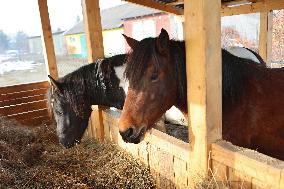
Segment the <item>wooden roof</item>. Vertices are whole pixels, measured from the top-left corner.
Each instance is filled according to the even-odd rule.
[[[246,14],[251,13],[268,11],[278,9],[284,9],[284,0],[221,0],[222,4],[221,13],[222,16],[236,15],[241,14]],[[178,15],[183,15],[184,4],[184,0],[142,0],[144,1],[136,0],[126,0],[126,1],[142,5],[160,10]]]

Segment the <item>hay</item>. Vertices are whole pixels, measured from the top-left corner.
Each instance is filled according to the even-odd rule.
[[[90,140],[85,140],[79,145],[71,149],[63,149],[58,143],[57,137],[55,133],[54,125],[44,125],[34,128],[29,128],[21,125],[16,122],[0,118],[0,188],[107,188],[155,188],[154,180],[150,175],[149,170],[140,163],[136,161],[130,156],[119,149],[116,145],[108,143],[100,143]]]

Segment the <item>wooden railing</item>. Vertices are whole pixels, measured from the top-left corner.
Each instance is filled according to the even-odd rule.
[[[37,125],[50,120],[49,112],[48,110],[46,94],[49,86],[49,82],[45,81],[41,82],[27,84],[17,85],[5,87],[0,88],[0,117],[5,117],[9,119],[14,119],[25,125]]]

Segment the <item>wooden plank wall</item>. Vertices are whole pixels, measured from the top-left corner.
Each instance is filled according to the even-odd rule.
[[[37,125],[50,120],[50,118],[47,103],[46,93],[49,86],[49,82],[46,81],[42,82],[26,84],[4,87],[0,88],[0,116],[5,117],[9,119],[14,119],[25,125]]]
[[[150,170],[156,181],[158,188],[191,188],[191,181],[189,171],[190,167],[189,160],[189,144],[179,140],[166,134],[152,128],[151,133],[147,133],[143,141],[139,144],[128,144],[124,142],[120,136],[118,129],[118,121],[120,113],[106,109],[102,112],[104,132],[104,138],[108,141],[116,143],[123,149],[144,163]],[[221,188],[255,189],[266,189],[273,188],[280,189],[284,188],[284,162],[256,152],[248,149],[242,149],[224,141],[219,141],[216,143],[212,144],[212,149],[209,154],[209,158],[211,162],[210,172],[213,176],[208,179],[205,184]],[[96,124],[95,117],[92,118],[92,124]]]
[[[248,149],[242,149],[235,146],[227,142],[223,141],[219,141],[218,143],[212,145],[212,173],[220,186],[227,186],[231,188],[260,189],[279,189],[284,188],[284,162],[270,157],[256,152]]]
[[[124,142],[120,136],[118,128],[118,119],[120,115],[119,112],[108,110],[102,111],[104,131],[104,136],[106,140],[111,141],[117,144],[126,151],[136,157],[144,163],[150,170],[156,181],[157,186],[164,189],[171,188],[188,188],[188,172],[187,168],[189,167],[188,161],[189,153],[189,144],[168,135],[157,130],[153,129],[150,133],[146,134],[145,139],[139,144],[129,144]],[[92,120],[96,120],[95,115]],[[91,122],[94,124],[97,124],[93,121]]]

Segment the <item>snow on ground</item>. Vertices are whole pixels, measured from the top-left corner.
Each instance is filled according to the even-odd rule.
[[[10,56],[6,55],[0,54],[0,63],[11,58]]]
[[[2,75],[9,72],[15,71],[32,70],[33,70],[40,65],[44,64],[33,61],[20,60],[16,57],[12,55],[8,54],[1,54],[0,57],[0,75]]]
[[[19,61],[10,61],[0,62],[0,75],[2,75],[7,72],[23,70],[31,70],[42,64],[43,63],[36,63],[33,61],[21,61],[17,60]]]

